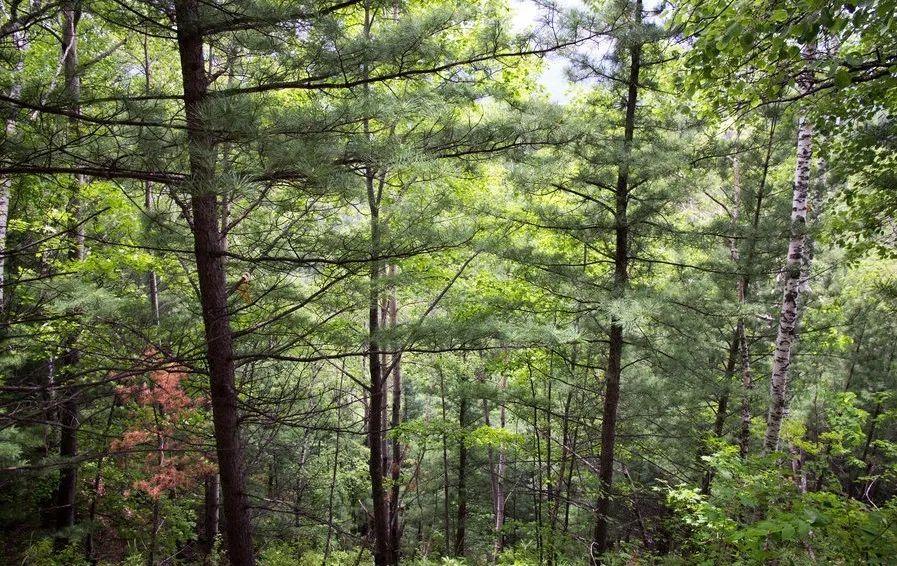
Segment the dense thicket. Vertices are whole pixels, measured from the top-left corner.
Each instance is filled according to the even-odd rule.
[[[0,5],[0,107],[4,122],[0,166],[0,536],[4,564],[385,564],[889,563],[897,553],[896,323],[897,5],[891,0],[828,3],[807,0],[515,2],[500,0],[4,0]],[[546,65],[564,65],[569,81],[544,78]]]

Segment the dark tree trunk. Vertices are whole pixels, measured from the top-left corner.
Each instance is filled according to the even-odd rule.
[[[79,424],[79,408],[74,389],[66,392],[67,398],[59,404],[58,419],[60,430],[60,440],[59,455],[63,463],[60,472],[56,495],[56,503],[55,526],[57,533],[53,546],[58,550],[64,548],[69,542],[69,530],[75,525],[75,504],[77,489],[77,464],[72,461],[78,454],[77,432]],[[69,359],[61,361],[67,365],[73,365],[77,360]]]
[[[539,564],[543,563],[543,524],[542,491],[543,482],[542,473],[542,450],[541,433],[539,425],[538,410],[538,401],[536,395],[535,383],[532,374],[532,366],[529,364],[528,369],[532,408],[532,416],[533,420],[532,424],[535,440],[535,455],[534,468],[532,476],[533,493],[533,506],[535,511],[536,525],[536,542],[539,558]]]
[[[441,435],[442,445],[443,497],[444,504],[443,510],[444,552],[446,556],[450,554],[450,515],[449,507],[450,503],[449,488],[448,441],[447,434],[443,432]],[[444,432],[447,423],[447,416],[445,390],[444,376],[441,370],[439,370],[440,382],[440,388],[441,410]]]
[[[78,466],[74,461],[78,454],[77,435],[79,424],[78,388],[70,387],[60,393],[64,397],[58,407],[58,419],[60,430],[59,457],[63,461],[56,490],[56,506],[55,527],[57,532],[54,545],[58,551],[69,543],[69,530],[75,525],[75,520]],[[80,6],[75,2],[67,2],[63,5],[62,56],[65,84],[65,91],[70,109],[74,112],[80,112],[80,77],[78,71],[78,52],[77,27],[80,17]],[[76,345],[77,333],[65,337],[64,352],[60,359],[62,385],[73,385],[75,368],[81,359]],[[75,262],[84,259],[84,230],[78,225],[69,232],[70,247],[69,258]],[[76,220],[79,215],[79,198],[80,188],[84,181],[83,177],[75,175],[70,202],[70,209]],[[71,141],[78,138],[77,121],[70,119],[68,135]],[[78,313],[70,310],[69,316],[76,317]]]
[[[459,402],[459,426],[461,434],[458,444],[458,482],[457,493],[458,501],[456,530],[454,552],[455,557],[463,557],[465,553],[465,545],[466,523],[468,511],[467,506],[467,491],[466,487],[468,455],[468,451],[464,434],[466,430],[468,402],[467,398],[463,393]]]
[[[218,475],[213,473],[206,476],[203,481],[203,504],[201,508],[201,520],[199,532],[199,542],[200,550],[205,557],[209,556],[214,548],[215,540],[219,532],[220,485]]]
[[[597,516],[591,558],[593,562],[609,548],[608,533],[612,486],[617,413],[619,402],[624,341],[622,322],[615,317],[611,321],[601,437],[601,446],[599,475],[601,492],[597,504]],[[629,163],[634,135],[635,119],[640,69],[641,44],[634,44],[629,49],[630,61],[624,130],[623,153],[619,167],[615,191],[615,245],[614,268],[614,295],[619,298],[623,297],[629,280],[629,230],[627,212],[629,197]],[[637,25],[642,22],[642,0],[636,0],[634,7],[634,19]]]
[[[725,389],[719,396],[713,428],[713,438],[721,438],[723,433],[726,417],[728,412],[729,390],[730,383],[734,374],[735,368],[738,358],[740,339],[739,329],[736,328],[729,346],[724,374],[724,383]],[[702,478],[701,493],[706,495],[710,493],[710,488],[713,477],[713,471],[709,467]],[[702,446],[699,454],[702,456],[709,453],[708,447],[705,442]]]
[[[177,35],[182,73],[189,146],[191,203],[194,243],[204,324],[216,446],[225,520],[226,546],[230,563],[245,566],[254,564],[250,515],[245,483],[233,354],[233,340],[227,306],[226,277],[223,260],[223,237],[218,220],[218,204],[214,186],[214,144],[204,127],[201,116],[207,93],[208,81],[204,69],[203,41],[199,23],[199,0],[182,0],[176,3]]]
[[[505,503],[504,487],[505,459],[504,450],[500,447],[496,450],[488,446],[488,457],[490,468],[490,477],[492,497],[494,539],[492,554],[492,563],[496,562],[503,548],[503,536],[502,529],[504,525]],[[500,400],[499,405],[499,428],[504,429],[506,422],[506,412],[504,404]],[[484,400],[484,421],[487,426],[491,426],[490,419],[490,412],[488,401]],[[499,391],[503,393],[506,387],[506,378],[503,374],[499,380]]]
[[[156,272],[152,269],[147,272],[147,294],[153,322],[155,325],[159,325],[161,321],[159,306],[159,301],[158,278]],[[148,45],[146,37],[143,42],[144,62],[144,95],[149,96],[151,83],[151,69]],[[145,214],[148,218],[152,218],[154,208],[155,204],[152,183],[148,181],[144,182],[144,196]],[[149,232],[151,224],[147,222],[147,232]]]
[[[369,472],[372,498],[372,513],[371,520],[374,539],[374,558],[376,566],[382,566],[392,563],[392,555],[390,546],[389,511],[384,484],[384,434],[385,395],[383,366],[378,334],[380,329],[380,293],[381,261],[377,259],[380,253],[381,236],[379,214],[379,197],[375,188],[374,172],[369,167],[366,173],[366,180],[370,212],[371,248],[369,314],[369,351],[368,356],[370,380],[370,401],[368,415]]]
[[[402,528],[400,521],[400,478],[403,455],[403,447],[397,435],[392,438],[391,453],[391,492],[389,500],[390,534],[390,544],[393,555],[393,563],[398,565],[400,558],[400,547]],[[390,370],[392,381],[391,430],[396,431],[402,421],[402,387],[401,358],[399,352],[394,352],[391,357]],[[397,326],[397,302],[395,289],[393,286],[388,301],[388,314],[390,327],[394,330]],[[398,270],[393,264],[389,269],[389,275],[394,278]]]

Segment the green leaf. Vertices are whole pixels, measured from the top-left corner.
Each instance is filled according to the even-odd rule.
[[[840,88],[844,88],[850,85],[852,81],[852,77],[849,71],[845,68],[841,67],[835,72],[834,76],[834,80],[836,87]]]

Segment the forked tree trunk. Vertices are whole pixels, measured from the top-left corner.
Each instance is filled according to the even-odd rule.
[[[589,554],[591,563],[596,563],[599,556],[608,550],[608,533],[612,486],[617,414],[619,402],[624,341],[622,322],[614,316],[611,321],[601,436],[601,446],[599,475],[600,493],[597,504],[597,515],[592,548]],[[614,219],[615,227],[614,278],[613,288],[615,298],[623,298],[629,279],[629,235],[628,216],[630,159],[634,134],[636,108],[638,97],[641,51],[641,45],[636,43],[629,48],[630,64],[625,114],[623,149],[616,182]],[[635,24],[640,25],[642,18],[642,0],[636,0],[633,7]]]
[[[192,226],[204,325],[216,446],[225,520],[225,533],[228,558],[233,565],[246,566],[254,564],[252,533],[244,474],[235,375],[233,341],[227,305],[226,276],[223,261],[223,237],[218,220],[218,204],[214,184],[214,144],[204,126],[201,114],[207,97],[208,80],[204,69],[203,36],[200,28],[198,0],[181,0],[176,3],[177,36],[182,74],[189,149]]]
[[[781,425],[787,407],[787,385],[793,345],[796,339],[796,324],[798,316],[798,301],[801,289],[802,271],[805,265],[805,238],[807,222],[807,206],[812,150],[813,127],[805,108],[799,117],[796,163],[793,190],[790,237],[787,259],[784,272],[784,285],[777,333],[773,357],[773,365],[770,384],[770,403],[767,420],[767,427],[763,446],[765,454],[777,450]],[[809,63],[815,52],[814,46],[804,46],[802,53],[807,65],[798,78],[798,87],[801,93],[810,92],[814,82]]]

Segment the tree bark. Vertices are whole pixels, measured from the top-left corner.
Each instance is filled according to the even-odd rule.
[[[562,421],[561,453],[557,477],[555,495],[550,514],[550,528],[551,552],[549,559],[551,564],[555,564],[557,560],[557,545],[555,541],[561,503],[561,491],[565,489],[567,461],[573,457],[569,447],[570,439],[570,412],[573,395],[573,389],[569,388],[566,396]],[[571,366],[575,371],[576,349],[574,345],[573,354],[571,358]]]
[[[63,393],[64,398],[59,405],[58,415],[60,431],[59,455],[62,463],[56,494],[56,534],[54,546],[58,551],[69,543],[68,531],[75,525],[78,466],[74,461],[78,453],[78,443],[77,434],[80,422],[77,388],[71,387]],[[70,111],[81,112],[79,103],[81,86],[78,68],[78,52],[77,27],[80,17],[80,6],[75,2],[66,2],[62,8],[63,21],[62,40],[62,61],[66,94]],[[75,175],[69,206],[72,217],[71,221],[74,226],[67,235],[70,241],[69,260],[79,261],[84,258],[84,231],[77,223],[79,208],[79,192],[85,180],[81,175]],[[77,331],[64,339],[64,354],[60,358],[62,384],[71,385],[74,380],[74,369],[80,361],[80,353],[77,348]],[[78,124],[71,118],[68,125],[68,142],[78,138]],[[69,311],[68,316],[77,317],[77,311]]]
[[[206,476],[203,481],[203,503],[201,509],[201,520],[199,534],[198,532],[200,549],[205,557],[204,563],[208,563],[210,555],[214,548],[215,541],[219,532],[220,487],[218,474],[213,473]]]
[[[726,389],[719,395],[713,427],[713,434],[714,438],[722,438],[726,419],[728,411],[729,392],[728,388],[735,371],[735,368],[738,358],[740,340],[739,327],[735,328],[728,350],[724,372],[724,380]],[[703,477],[701,487],[701,493],[705,495],[709,494],[713,477],[713,470],[708,467]],[[708,454],[708,443],[702,442],[702,446],[699,453],[702,456]]]
[[[401,358],[397,351],[391,355],[390,368],[392,379],[391,429],[394,435],[391,447],[391,492],[389,500],[390,506],[389,512],[390,522],[390,545],[392,549],[394,564],[398,564],[400,559],[401,538],[402,528],[400,521],[401,502],[400,479],[404,448],[396,432],[401,423],[402,417],[402,389]],[[393,284],[388,301],[388,313],[390,328],[395,330],[398,323],[396,290]],[[393,278],[397,275],[397,268],[394,264],[388,267],[388,274]]]
[[[230,563],[241,566],[250,566],[255,562],[252,544],[252,531],[245,483],[234,365],[233,340],[227,305],[227,288],[223,257],[223,237],[218,220],[218,204],[214,186],[214,144],[204,126],[201,114],[207,96],[208,80],[204,70],[203,40],[199,24],[199,0],[181,0],[176,3],[177,36],[183,84],[189,148],[192,227],[202,307],[216,446],[225,520],[226,545]]]
[[[535,440],[535,453],[534,468],[532,476],[532,482],[533,506],[535,510],[536,526],[536,544],[539,558],[538,563],[543,563],[544,550],[543,549],[543,530],[542,487],[543,483],[542,472],[542,446],[538,415],[538,402],[536,396],[536,392],[535,385],[532,374],[532,366],[528,363],[528,369],[532,409],[532,416],[533,420],[532,424]]]
[[[381,261],[375,258],[379,257],[381,238],[379,212],[379,199],[374,186],[374,173],[368,168],[366,179],[370,212],[371,248],[369,314],[369,354],[370,394],[368,434],[369,456],[369,474],[371,483],[372,505],[372,515],[371,520],[374,539],[374,559],[377,566],[393,563],[390,546],[388,506],[384,484],[384,472],[383,465],[385,396],[383,366],[379,342],[380,312],[379,290],[381,271]]]
[[[767,420],[767,427],[763,446],[765,454],[777,450],[781,425],[786,410],[788,377],[791,361],[792,347],[797,337],[796,324],[798,313],[798,301],[801,289],[802,271],[804,267],[805,238],[807,221],[807,206],[812,150],[813,128],[804,108],[799,119],[795,173],[793,191],[790,236],[787,259],[784,271],[784,285],[777,333],[773,358],[773,365],[770,384],[770,403]],[[804,46],[802,53],[807,65],[798,78],[798,88],[802,94],[811,91],[814,82],[809,63],[815,52],[814,46]]]
[[[439,368],[441,409],[442,423],[443,432],[441,436],[442,444],[443,492],[443,501],[444,499],[443,511],[444,553],[447,557],[450,553],[450,540],[451,540],[449,511],[450,499],[449,490],[448,439],[445,429],[448,423],[447,416],[444,373]]]
[[[68,391],[66,399],[59,404],[58,419],[60,430],[60,439],[59,456],[62,461],[56,494],[56,510],[55,527],[57,532],[54,542],[55,550],[60,550],[67,546],[69,541],[69,530],[75,525],[75,517],[78,470],[77,465],[72,460],[77,457],[78,451],[77,433],[80,422],[78,402],[73,391]],[[69,355],[64,356],[60,361],[69,368],[76,363],[77,354],[73,349]]]
[[[613,316],[609,333],[609,344],[601,438],[599,478],[601,491],[597,503],[597,518],[590,557],[591,563],[598,563],[600,556],[608,550],[608,533],[612,485],[617,413],[619,402],[624,341],[622,322]],[[640,69],[641,44],[636,43],[629,47],[630,63],[625,114],[623,150],[618,171],[615,194],[614,228],[615,232],[614,278],[613,286],[615,299],[624,298],[629,278],[629,230],[627,212],[629,197],[629,182],[630,162],[634,131]],[[637,26],[642,20],[642,0],[634,2],[634,19]]]
[[[156,272],[151,269],[147,273],[147,295],[153,322],[157,326],[161,323],[159,304],[158,278]],[[143,46],[144,56],[144,70],[145,82],[144,95],[150,96],[151,74],[149,52],[146,38],[144,38]],[[144,182],[144,202],[146,215],[151,217],[155,205],[152,184],[149,180]],[[147,232],[149,232],[151,223],[147,222]]]
[[[488,458],[490,466],[490,478],[492,497],[494,539],[492,557],[493,563],[497,561],[503,547],[503,538],[502,529],[504,524],[505,502],[504,490],[505,454],[502,448],[494,449],[490,446],[488,450]],[[506,425],[506,415],[504,403],[499,402],[499,425],[503,430]],[[484,418],[486,426],[491,426],[490,419],[490,412],[487,401],[484,401]],[[501,375],[499,382],[499,390],[502,394],[506,386],[506,375]]]
[[[467,475],[468,453],[465,436],[467,423],[468,400],[462,389],[462,393],[459,403],[459,426],[461,434],[458,443],[458,481],[457,494],[458,500],[456,530],[454,549],[454,555],[459,558],[464,556],[465,552],[466,521],[468,513],[467,504]]]
[[[327,524],[328,528],[323,559],[323,564],[326,566],[331,550],[333,531],[334,497],[337,475],[340,465],[341,430],[338,425],[336,430],[334,452],[334,459],[331,471],[331,483],[328,496],[328,503]],[[345,359],[343,359],[340,369],[338,389],[334,401],[337,408],[337,423],[342,423],[342,409],[344,378],[346,373],[345,364]]]
[[[390,544],[389,509],[384,483],[384,459],[386,454],[383,430],[384,430],[386,409],[384,364],[378,334],[380,330],[380,283],[382,272],[382,260],[378,259],[381,252],[382,233],[379,212],[383,183],[381,175],[379,187],[375,187],[377,172],[369,162],[364,169],[370,216],[371,256],[369,270],[370,291],[369,300],[369,343],[368,352],[370,383],[370,395],[368,432],[369,456],[369,471],[372,499],[371,525],[374,539],[373,555],[376,566],[384,566],[393,562],[392,551]],[[370,41],[373,16],[370,0],[365,0],[364,5],[363,35]],[[369,120],[365,119],[363,123],[365,142],[370,143],[372,139]],[[369,77],[370,71],[367,61],[362,64],[362,75],[365,80]],[[364,84],[364,96],[367,101],[370,95],[369,84]]]

